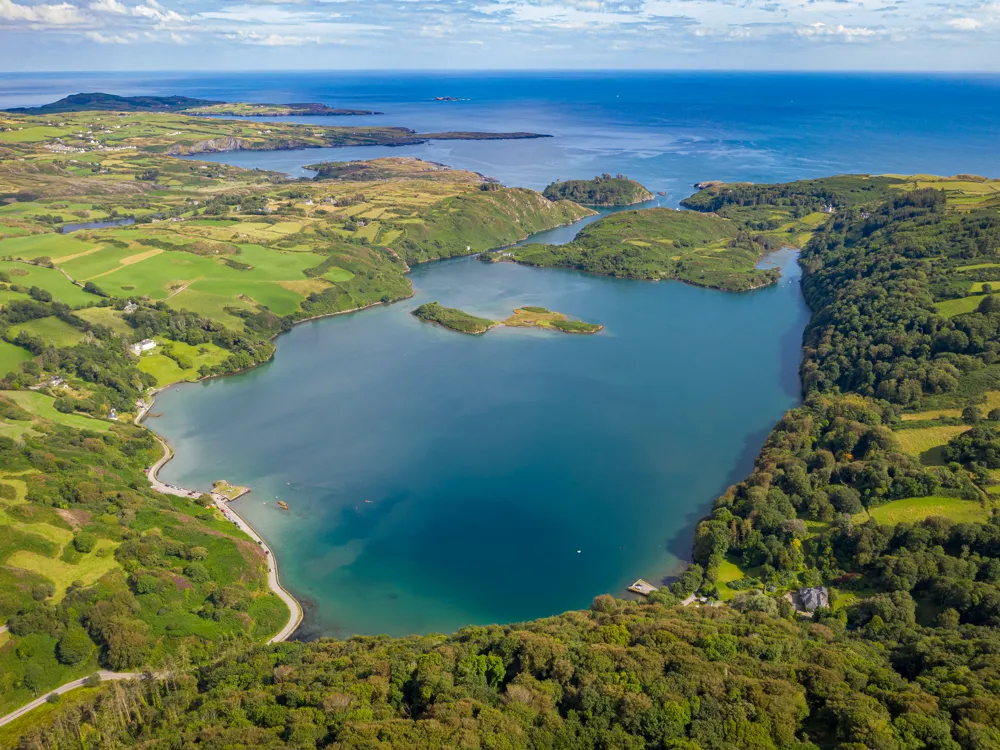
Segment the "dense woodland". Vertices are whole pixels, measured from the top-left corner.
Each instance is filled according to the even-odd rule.
[[[159,454],[151,434],[136,426],[89,419],[113,407],[128,409],[151,383],[126,350],[126,342],[152,335],[192,347],[219,347],[218,373],[246,367],[271,355],[269,336],[303,317],[406,296],[405,263],[490,248],[521,226],[570,220],[582,210],[526,192],[476,186],[421,208],[420,221],[385,244],[366,240],[364,218],[319,218],[288,242],[311,242],[317,288],[286,314],[263,306],[232,306],[216,319],[136,296],[134,310],[98,283],[88,292],[129,327],[125,339],[42,290],[0,288],[13,296],[0,311],[3,334],[34,356],[4,382],[15,396],[50,374],[63,374],[74,388],[45,387],[60,414],[87,422],[75,427],[25,411],[12,396],[0,399],[3,426],[18,437],[0,436],[0,555],[32,553],[67,565],[108,562],[107,572],[89,585],[0,569],[0,603],[13,639],[0,649],[4,696],[22,702],[60,680],[98,669],[149,669],[151,679],[107,686],[58,708],[6,743],[21,748],[583,748],[971,750],[1000,747],[1000,533],[991,494],[1000,462],[1000,412],[982,407],[1000,382],[1000,306],[988,287],[1000,246],[997,206],[989,200],[955,202],[944,191],[894,178],[842,177],[776,186],[713,186],[685,202],[698,212],[627,212],[590,226],[572,250],[611,273],[630,278],[676,278],[731,289],[750,289],[757,257],[784,237],[809,235],[801,256],[804,293],[814,314],[805,334],[802,406],[787,413],[770,434],[749,477],[726,491],[696,530],[691,565],[669,586],[640,603],[599,595],[589,610],[523,624],[466,628],[451,636],[370,637],[265,646],[254,643],[278,628],[285,612],[266,589],[261,551],[206,507],[151,492],[142,469]],[[930,408],[955,410],[940,463],[925,462],[901,447],[902,415],[918,419]],[[978,521],[937,516],[886,524],[876,514],[896,500],[937,497],[964,502]],[[299,186],[264,199],[224,194],[197,208],[232,216],[237,202],[255,225],[268,208],[307,213]],[[17,327],[54,318],[83,334],[72,346],[50,346]],[[832,604],[804,617],[784,595],[818,583],[830,587]],[[235,273],[253,274],[251,258],[269,258],[248,245],[217,260]],[[358,186],[337,195],[310,192],[309,202],[354,200]],[[704,260],[717,254],[733,264],[716,280]],[[972,307],[952,316],[942,313],[942,301],[970,299]],[[644,258],[662,264],[653,276],[630,264]],[[691,592],[726,604],[682,603]],[[341,176],[303,183],[318,191]]]
[[[544,189],[543,195],[550,200],[569,200],[583,205],[598,206],[626,206],[653,200],[653,195],[641,184],[622,175],[602,174],[590,180],[574,180],[552,183]]]

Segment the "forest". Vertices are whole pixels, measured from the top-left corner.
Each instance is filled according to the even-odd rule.
[[[550,200],[570,200],[583,205],[592,206],[626,206],[652,200],[654,195],[641,184],[622,175],[602,174],[590,180],[574,180],[552,183],[543,190],[543,195]]]

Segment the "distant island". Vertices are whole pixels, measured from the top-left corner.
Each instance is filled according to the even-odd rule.
[[[449,102],[466,101],[470,100],[466,98],[447,96],[434,97],[434,101],[439,102]]]
[[[275,104],[257,103],[232,103],[181,96],[124,96],[95,92],[73,94],[54,102],[36,107],[12,108],[6,111],[23,114],[36,115],[91,111],[136,112],[179,112],[196,115],[223,115],[240,117],[251,116],[338,116],[383,114],[375,111],[333,108],[322,104],[310,103]]]
[[[654,196],[649,190],[639,183],[620,174],[615,176],[604,174],[589,180],[575,180],[552,183],[544,189],[543,195],[550,200],[571,200],[582,205],[607,207],[632,205],[652,200]]]
[[[456,308],[444,307],[435,301],[420,306],[412,311],[413,315],[427,322],[436,324],[449,329],[463,333],[475,335],[482,335],[499,324],[495,321],[472,315]]]
[[[425,321],[459,332],[474,335],[481,335],[499,326],[516,327],[535,327],[567,333],[590,334],[603,330],[603,326],[569,319],[565,314],[551,311],[543,307],[529,306],[515,309],[512,315],[501,322],[475,316],[456,308],[443,307],[436,301],[422,305],[414,310],[412,314]]]

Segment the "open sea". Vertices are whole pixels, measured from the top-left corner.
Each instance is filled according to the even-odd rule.
[[[177,456],[160,474],[165,481],[202,490],[221,477],[254,488],[236,507],[266,537],[277,555],[283,582],[308,608],[301,636],[448,631],[466,624],[512,622],[584,607],[599,593],[617,593],[638,576],[657,582],[675,570],[690,548],[693,526],[727,485],[744,477],[773,423],[799,402],[798,371],[802,331],[808,318],[793,253],[768,259],[784,268],[782,284],[750,293],[725,293],[677,284],[636,282],[463,259],[419,266],[411,274],[417,297],[397,304],[303,324],[279,339],[276,360],[246,374],[171,389],[159,396],[150,426],[172,441]],[[621,172],[664,194],[656,202],[674,206],[701,180],[783,181],[842,173],[1000,174],[1000,77],[937,75],[654,73],[422,74],[305,72],[299,73],[5,75],[0,81],[0,107],[39,104],[79,91],[184,95],[232,101],[309,102],[383,111],[379,116],[304,119],[314,124],[407,126],[423,132],[454,130],[533,131],[554,137],[527,141],[430,143],[413,147],[228,153],[205,158],[307,176],[301,166],[319,161],[411,155],[495,176],[507,184],[540,189],[554,180]],[[420,323],[408,311],[431,299],[496,319],[523,304],[541,305],[605,325],[604,333],[586,337],[505,328],[474,338]],[[547,233],[547,241],[568,242],[578,226]],[[441,95],[469,101],[434,102]]]

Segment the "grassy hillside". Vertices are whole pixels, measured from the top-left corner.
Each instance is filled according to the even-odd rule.
[[[420,222],[407,227],[404,235],[395,245],[409,263],[459,256],[512,244],[535,232],[572,222],[592,213],[587,209],[567,201],[552,202],[533,191],[521,188],[500,188],[465,194],[451,198],[432,208],[421,216]]]
[[[717,216],[660,208],[616,213],[586,226],[573,242],[563,245],[526,245],[511,250],[509,257],[516,262],[543,267],[565,267],[622,278],[645,279],[677,279],[700,285],[732,290],[751,289],[771,283],[779,277],[776,270],[759,271],[754,268],[766,246],[744,231],[734,222]]]

